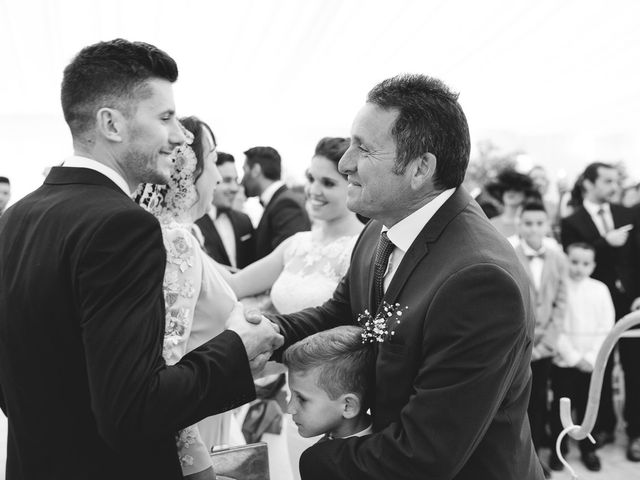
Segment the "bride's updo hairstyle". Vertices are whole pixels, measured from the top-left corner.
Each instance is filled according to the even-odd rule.
[[[350,138],[334,137],[323,137],[318,143],[315,149],[314,156],[321,156],[335,163],[336,171],[338,167],[338,163],[349,147],[350,143]],[[346,174],[342,176],[346,179]]]
[[[188,117],[184,117],[179,120],[185,129],[193,134],[194,139],[190,146],[194,153],[197,161],[195,170],[193,173],[193,177],[194,183],[199,177],[203,170],[203,164],[206,154],[203,149],[203,138],[207,133],[209,134],[214,147],[216,146],[216,138],[211,128],[206,123],[195,116],[190,116]]]

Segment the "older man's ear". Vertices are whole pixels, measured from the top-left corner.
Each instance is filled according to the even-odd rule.
[[[413,164],[414,173],[411,177],[411,188],[416,191],[424,190],[427,187],[431,187],[430,190],[433,190],[433,179],[436,170],[437,162],[436,156],[430,153],[425,153],[416,159]]]

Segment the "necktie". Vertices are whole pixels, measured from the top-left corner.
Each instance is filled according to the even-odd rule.
[[[601,220],[604,230],[605,234],[612,230],[612,226],[611,226],[605,210],[603,207],[600,207],[597,213]]]
[[[377,247],[374,266],[374,278],[375,302],[372,311],[376,313],[384,294],[384,276],[388,263],[390,255],[395,247],[393,243],[388,238],[386,231],[381,233]]]

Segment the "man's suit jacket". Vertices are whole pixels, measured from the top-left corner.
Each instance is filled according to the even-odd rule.
[[[531,388],[530,361],[534,323],[528,279],[511,246],[491,225],[480,208],[463,189],[459,188],[434,215],[407,251],[394,276],[385,295],[386,302],[408,308],[395,328],[395,334],[377,345],[375,399],[372,407],[374,435],[316,444],[302,454],[300,465],[303,480],[330,479],[376,479],[536,480],[544,478],[532,444],[526,412]],[[350,269],[336,289],[332,298],[323,305],[294,314],[273,316],[285,333],[285,346],[315,332],[355,321],[358,314],[371,307],[373,298],[373,260],[382,224],[372,220],[365,228],[354,249]]]
[[[273,251],[279,244],[287,238],[298,232],[310,230],[311,224],[303,203],[295,193],[290,191],[286,186],[282,186],[275,193],[265,208],[262,216],[256,231],[256,259],[263,258]]]
[[[255,239],[254,230],[249,217],[243,213],[233,209],[226,212],[234,231],[236,247],[236,267],[243,268],[255,261]],[[204,247],[207,254],[219,263],[230,266],[231,262],[220,236],[213,221],[209,215],[206,214],[195,222],[200,229],[204,237]]]
[[[177,431],[209,415],[231,409],[256,397],[244,344],[235,333],[227,331],[186,355],[176,366],[167,367],[162,356],[165,321],[164,297],[162,287],[166,256],[158,220],[137,205],[108,178],[92,170],[83,168],[54,167],[41,187],[17,203],[0,220],[0,404],[8,419],[7,479],[182,479],[174,436]]]
[[[524,267],[530,280],[530,288],[534,306],[536,323],[534,339],[534,346],[537,350],[537,355],[534,355],[534,359],[546,358],[555,354],[557,346],[557,341],[564,319],[567,303],[567,291],[568,261],[562,252],[547,248],[545,253],[539,288],[536,288],[529,260],[520,244],[515,247],[516,255]]]
[[[582,206],[571,215],[561,220],[561,238],[562,244],[565,249],[572,243],[584,242],[593,246],[596,251],[596,266],[592,277],[603,282],[610,290],[616,311],[616,317],[619,318],[628,313],[631,301],[640,294],[638,278],[640,270],[634,266],[634,259],[638,256],[637,246],[633,239],[636,232],[631,231],[627,243],[620,247],[613,247],[602,237],[587,210]],[[634,223],[633,211],[620,205],[611,204],[610,208],[615,228]]]

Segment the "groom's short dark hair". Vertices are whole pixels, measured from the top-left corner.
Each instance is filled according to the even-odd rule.
[[[101,108],[106,107],[116,108],[126,114],[136,107],[137,100],[145,96],[144,83],[151,78],[164,79],[172,83],[177,80],[178,72],[176,63],[168,54],[154,46],[143,42],[132,42],[122,39],[100,42],[86,47],[79,52],[65,69],[61,89],[61,100],[64,116],[74,138],[84,133],[94,125],[96,112]]]
[[[317,386],[326,392],[330,399],[334,400],[346,393],[355,393],[361,400],[361,412],[366,412],[370,406],[375,368],[375,352],[371,343],[363,343],[363,328],[355,326],[341,326],[335,328],[319,332],[305,338],[289,347],[285,352],[283,358],[283,363],[288,367],[290,372],[307,372],[314,369],[318,369]]]

